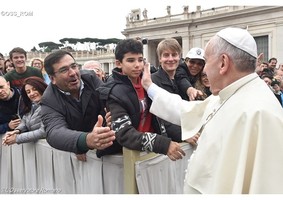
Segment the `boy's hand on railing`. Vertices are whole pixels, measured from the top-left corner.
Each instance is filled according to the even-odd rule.
[[[176,161],[176,160],[184,158],[182,157],[185,156],[185,153],[181,148],[180,144],[176,142],[171,141],[169,147],[167,154],[167,155],[172,161]]]
[[[101,115],[99,115],[98,118],[98,120],[92,131],[87,135],[86,140],[87,146],[91,149],[97,149],[101,150],[106,148],[112,145],[114,140],[115,140],[115,132],[108,127],[102,127],[103,121],[103,119]]]

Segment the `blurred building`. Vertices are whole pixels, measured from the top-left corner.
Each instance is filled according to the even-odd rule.
[[[206,44],[213,35],[220,30],[226,27],[232,26],[247,29],[254,37],[257,43],[259,53],[263,52],[265,61],[272,57],[276,57],[279,63],[283,62],[283,37],[279,37],[283,35],[283,6],[226,6],[202,10],[200,6],[197,6],[195,11],[191,12],[189,6],[185,6],[180,9],[180,13],[175,14],[171,12],[162,17],[153,17],[150,10],[147,11],[146,15],[141,13],[141,9],[132,9],[126,19],[126,27],[122,32],[126,38],[143,38],[147,41],[144,45],[144,56],[149,62],[155,66],[159,65],[158,59],[156,53],[156,48],[159,42],[165,38],[172,37],[178,40],[183,49],[182,57],[193,47],[199,47],[204,48]],[[115,58],[113,49],[107,49],[107,51],[80,51],[72,52],[78,63],[81,64],[88,60],[99,60],[104,71],[111,74],[112,69],[115,67]],[[28,59],[35,57],[45,58],[47,54],[29,52]]]

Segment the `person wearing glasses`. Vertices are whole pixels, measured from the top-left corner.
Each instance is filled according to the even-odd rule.
[[[91,60],[90,61],[86,61],[82,67],[83,70],[93,70],[96,74],[98,77],[99,78],[104,82],[105,82],[105,74],[103,70],[99,61]]]
[[[50,83],[50,79],[47,73],[45,72],[43,64],[43,60],[39,58],[33,58],[31,62],[31,67],[33,67],[37,68],[41,71],[44,78],[45,83],[49,84]]]
[[[190,50],[187,54],[185,60],[182,64],[180,64],[176,70],[175,76],[176,84],[177,84],[180,91],[179,94],[182,98],[183,99],[192,101],[198,99],[200,95],[202,97],[203,93],[195,88],[195,84],[198,79],[199,81],[201,77],[201,73],[203,69],[205,64],[205,60],[203,56],[204,54],[204,50],[200,48],[196,47],[191,49]]]
[[[51,81],[44,93],[41,102],[41,109],[42,119],[47,135],[47,142],[54,148],[61,150],[76,153],[78,160],[86,161],[85,153],[91,149],[103,149],[112,145],[115,138],[115,133],[108,127],[102,127],[105,114],[103,103],[100,101],[98,93],[95,91],[103,82],[97,77],[93,71],[85,70],[80,71],[79,66],[70,52],[63,50],[59,50],[48,55],[44,61],[44,67],[49,76]]]

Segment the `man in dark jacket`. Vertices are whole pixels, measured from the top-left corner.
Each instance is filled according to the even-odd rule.
[[[78,65],[75,61],[71,53],[63,50],[59,50],[45,57],[44,66],[46,71],[50,77],[52,85],[51,83],[45,91],[41,103],[42,118],[47,134],[47,142],[53,147],[57,149],[76,153],[78,159],[85,160],[85,153],[91,149],[103,149],[112,145],[115,138],[115,133],[108,127],[102,127],[104,113],[104,108],[95,89],[101,85],[102,81],[91,71],[80,71]]]
[[[177,40],[172,38],[162,40],[158,45],[156,50],[159,60],[160,66],[157,72],[151,75],[152,79],[152,80],[155,84],[171,93],[178,94],[179,94],[179,91],[175,81],[174,76],[180,60],[181,50],[182,50],[180,45]],[[165,126],[168,137],[169,137],[174,141],[178,142],[182,142],[181,137],[181,127],[159,118],[158,119],[157,117],[158,121],[162,122]]]
[[[22,114],[23,108],[22,110],[19,101],[20,103],[20,91],[15,88],[10,87],[10,83],[6,81],[4,77],[0,76],[0,134],[4,134],[8,131],[14,130],[19,124],[21,120],[20,119],[20,115]]]
[[[180,95],[180,92],[177,86],[176,82],[174,78],[175,76],[176,70],[180,61],[180,57],[182,49],[180,45],[176,39],[172,38],[168,38],[161,41],[158,45],[156,50],[159,60],[160,65],[159,70],[155,73],[151,75],[152,80],[155,84],[169,92]],[[159,122],[164,124],[167,134],[172,140],[178,142],[182,142],[181,127],[172,123],[162,119],[155,116]],[[195,135],[185,141],[195,146],[198,139],[198,135]]]

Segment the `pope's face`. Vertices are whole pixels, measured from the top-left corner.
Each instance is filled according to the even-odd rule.
[[[206,63],[205,61],[204,73],[208,74],[207,75],[207,78],[210,84],[210,89],[213,95],[217,95],[222,88],[221,87],[221,77],[220,72],[221,64],[220,56],[216,55],[215,54],[213,51],[212,44],[210,43],[208,43],[205,49],[204,58],[205,56]]]

